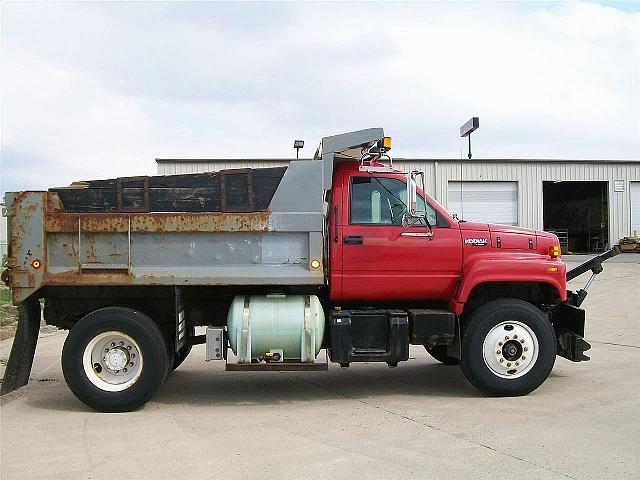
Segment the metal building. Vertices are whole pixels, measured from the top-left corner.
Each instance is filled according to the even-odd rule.
[[[601,251],[626,236],[640,235],[640,160],[585,160],[495,159],[470,160],[448,159],[395,159],[394,166],[406,171],[412,169],[424,171],[427,192],[459,218],[520,226],[557,232],[563,244],[563,250],[577,253]],[[158,174],[164,175],[213,171],[237,168],[255,168],[287,165],[290,159],[156,159]]]

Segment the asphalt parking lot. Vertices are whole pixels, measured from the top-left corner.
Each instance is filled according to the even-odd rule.
[[[31,381],[27,386],[1,399],[1,479],[104,479],[116,477],[148,479],[175,478],[333,478],[378,478],[575,479],[640,478],[640,255],[625,255],[606,265],[583,305],[587,312],[587,338],[592,344],[591,361],[577,364],[558,358],[550,378],[540,389],[523,398],[485,398],[466,382],[458,367],[441,366],[418,347],[411,347],[412,360],[392,369],[380,364],[356,364],[345,370],[331,364],[329,373],[225,373],[220,363],[204,363],[204,346],[197,347],[182,367],[175,371],[157,396],[140,411],[123,414],[97,414],[75,399],[64,383],[59,360],[65,332],[42,333],[38,346]],[[9,355],[10,341],[2,342],[2,360]],[[585,274],[571,283],[578,287],[586,281]]]

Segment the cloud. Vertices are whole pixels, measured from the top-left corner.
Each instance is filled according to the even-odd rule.
[[[474,139],[474,157],[640,158],[640,12],[592,3],[534,4],[487,3],[477,4],[199,3],[4,3],[2,10],[2,190],[50,187],[79,179],[155,173],[154,157],[292,157],[292,139],[305,138],[309,156],[322,135],[381,125],[394,137],[395,155],[407,157],[457,157],[460,153],[459,125],[472,115],[481,116],[481,127]]]

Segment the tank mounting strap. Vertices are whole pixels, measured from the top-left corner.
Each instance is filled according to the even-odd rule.
[[[314,332],[314,325],[312,324],[311,313],[310,296],[305,294],[304,299],[304,348],[302,352],[302,361],[313,363],[315,359],[315,349],[313,344]]]
[[[241,341],[240,343],[241,347],[241,351],[237,353],[239,353],[239,362],[242,362],[250,364],[251,362],[250,340],[249,337],[250,329],[249,331],[250,295],[246,295],[244,298],[244,304],[243,309],[242,320]]]

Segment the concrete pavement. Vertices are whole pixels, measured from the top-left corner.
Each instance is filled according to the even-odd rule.
[[[591,361],[577,364],[558,358],[551,376],[541,388],[524,398],[485,398],[466,382],[458,367],[440,366],[419,347],[412,347],[410,360],[393,369],[377,364],[355,364],[345,370],[331,364],[328,373],[226,373],[218,362],[204,363],[204,347],[199,345],[148,405],[140,411],[124,414],[95,413],[76,400],[64,383],[59,360],[65,332],[50,333],[40,338],[30,385],[3,398],[1,410],[1,479],[110,479],[116,476],[145,479],[185,478],[377,479],[381,478],[572,479],[640,478],[640,267],[639,263],[610,263],[594,283],[584,306],[588,314],[587,339],[592,342]],[[571,283],[575,287],[585,283],[585,274]],[[3,342],[2,359],[8,355],[9,343]]]

